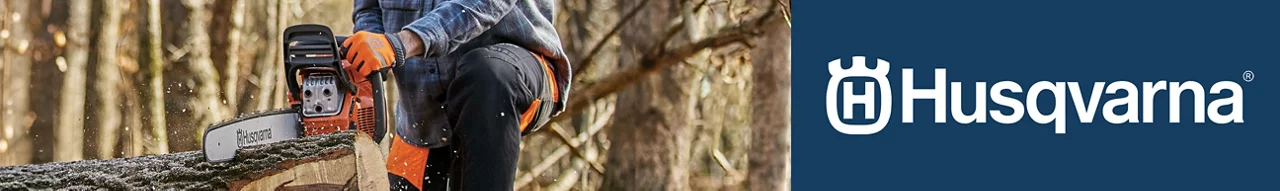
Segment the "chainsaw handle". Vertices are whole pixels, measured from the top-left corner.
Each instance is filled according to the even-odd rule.
[[[345,41],[350,37],[348,36],[335,36],[335,42],[337,45],[337,51],[341,54],[345,54],[347,51],[347,47],[343,46],[344,43],[345,45]]]
[[[342,46],[341,44],[344,44],[346,40],[350,37],[348,36],[335,36],[336,42],[340,45],[336,48],[338,48],[338,52],[345,54],[347,51],[347,47]],[[381,82],[387,80],[386,76],[388,75],[388,70],[382,70],[376,73],[380,75],[381,75],[376,82]],[[368,79],[372,81],[376,79],[371,75]],[[379,89],[383,89],[381,88],[376,88]],[[382,85],[377,85],[380,86]]]
[[[374,140],[380,142],[383,137],[380,136],[385,135],[388,129],[386,120],[388,119],[386,93],[383,81],[385,81],[385,72],[376,72],[369,75],[368,79],[371,85],[374,104],[375,126],[375,134],[369,136],[379,136],[379,137],[374,137]]]

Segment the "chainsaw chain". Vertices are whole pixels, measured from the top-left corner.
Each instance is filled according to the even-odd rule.
[[[227,125],[258,117],[265,116],[281,114],[292,113],[298,113],[298,108],[283,108],[281,109],[275,109],[264,111],[257,112],[243,113],[236,117],[218,122],[211,125],[206,131],[214,129],[220,128]]]

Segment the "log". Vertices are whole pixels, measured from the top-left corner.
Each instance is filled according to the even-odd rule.
[[[366,135],[357,131],[345,131],[332,134],[313,136],[266,145],[254,146],[240,150],[233,162],[209,163],[200,151],[196,151],[105,160],[91,160],[33,165],[0,167],[0,190],[26,189],[123,190],[354,190],[389,190],[385,159],[376,143]]]

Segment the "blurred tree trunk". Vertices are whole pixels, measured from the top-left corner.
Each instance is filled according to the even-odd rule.
[[[214,23],[223,22],[230,25],[225,34],[225,66],[226,78],[222,88],[227,114],[239,113],[239,92],[240,73],[241,67],[240,62],[241,31],[244,26],[244,16],[245,2],[237,0],[223,0],[215,4],[214,13]]]
[[[753,72],[752,107],[752,125],[751,148],[749,152],[749,165],[748,186],[753,190],[790,190],[790,156],[791,152],[790,129],[790,88],[791,80],[790,65],[791,31],[789,26],[782,22],[774,22],[762,28],[767,32],[758,42],[756,47],[751,51]],[[757,0],[756,7],[762,8],[769,7],[772,2],[768,0]],[[768,11],[778,11],[770,9],[764,9]]]
[[[86,93],[86,67],[90,48],[88,31],[90,26],[91,1],[70,1],[68,23],[69,32],[66,36],[69,43],[66,47],[66,61],[67,69],[64,77],[55,130],[54,161],[68,161],[83,160],[84,156],[83,150],[84,146],[84,113]]]
[[[98,95],[99,105],[95,114],[99,125],[97,158],[102,159],[113,158],[120,133],[119,130],[122,123],[122,116],[120,110],[120,86],[121,76],[119,67],[117,63],[117,47],[120,36],[119,31],[122,13],[122,7],[117,0],[104,0],[102,4],[102,11],[98,36],[96,72],[96,77],[93,85]]]
[[[30,163],[32,156],[32,146],[28,133],[32,120],[29,111],[30,74],[32,62],[32,58],[27,54],[31,46],[31,41],[34,35],[24,19],[31,19],[33,15],[28,2],[22,1],[6,1],[7,14],[2,18],[9,19],[6,23],[9,36],[5,41],[3,84],[3,100],[4,113],[0,113],[0,120],[3,124],[3,130],[2,134],[3,142],[0,142],[0,153],[6,153],[0,156],[0,165],[16,165]]]
[[[144,25],[146,26],[145,34],[141,38],[142,61],[145,65],[141,71],[144,83],[142,100],[145,104],[146,113],[144,118],[147,122],[150,137],[147,139],[152,143],[147,149],[147,153],[154,154],[161,154],[169,152],[165,114],[163,83],[164,56],[162,56],[161,33],[161,20],[160,9],[161,5],[159,0],[147,0],[143,3],[146,8]]]
[[[658,74],[640,78],[640,81],[618,93],[617,116],[627,116],[618,119],[609,130],[611,142],[602,190],[688,190],[687,166],[690,160],[687,151],[690,147],[691,119],[694,94],[689,89],[695,84],[690,71],[686,66],[676,65],[659,69]],[[637,6],[644,6],[633,21],[626,23],[619,36],[621,42],[628,42],[621,46],[618,57],[621,67],[640,67],[640,58],[653,49],[663,46],[658,39],[663,39],[664,31],[676,13],[678,3],[671,0],[655,0],[647,5],[640,5],[642,1],[631,1],[619,2],[622,6],[617,10],[629,10]]]
[[[144,110],[144,105],[140,94],[134,93],[129,93],[124,96],[126,104],[125,115],[127,118],[124,131],[128,133],[128,152],[126,156],[139,156],[147,154],[147,145],[153,143],[146,134],[148,134],[143,117],[148,114]],[[127,83],[119,83],[127,90],[137,90],[137,84],[125,82]]]
[[[272,73],[274,86],[276,90],[272,90],[273,96],[269,97],[272,102],[272,108],[284,107],[286,105],[285,101],[286,95],[286,86],[282,67],[284,58],[283,53],[283,45],[282,31],[288,27],[288,20],[293,14],[290,3],[294,1],[279,1],[276,5],[277,12],[275,26],[277,32],[270,34],[278,38],[277,42],[269,46],[277,52],[274,52],[275,57],[268,65],[273,68],[278,68],[277,72]]]
[[[268,23],[265,28],[269,33],[266,48],[270,50],[268,54],[262,57],[257,66],[258,75],[257,84],[259,88],[255,99],[252,96],[250,100],[256,99],[255,110],[260,111],[272,108],[271,102],[273,98],[275,87],[278,81],[277,76],[282,76],[275,70],[281,66],[274,63],[281,57],[277,57],[283,53],[277,51],[282,43],[280,35],[283,28],[280,27],[283,18],[281,10],[283,10],[284,2],[272,1],[263,1],[263,4],[267,7]]]
[[[189,106],[193,109],[194,115],[198,121],[193,139],[198,140],[202,139],[205,127],[227,118],[219,94],[220,88],[218,72],[211,59],[211,41],[208,32],[208,19],[207,2],[203,0],[183,0],[184,4],[188,10],[186,23],[187,28],[185,36],[187,40],[186,48],[188,54],[186,67],[195,74],[192,87],[196,89],[196,94]]]

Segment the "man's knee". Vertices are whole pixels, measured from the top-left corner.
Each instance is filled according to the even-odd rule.
[[[517,59],[513,56],[497,47],[485,47],[477,48],[468,52],[461,58],[459,68],[458,78],[462,79],[479,80],[472,83],[498,82],[510,81],[504,78],[514,78],[518,71],[514,63]]]

